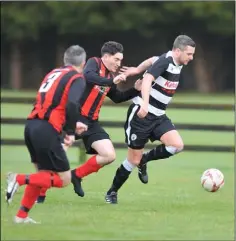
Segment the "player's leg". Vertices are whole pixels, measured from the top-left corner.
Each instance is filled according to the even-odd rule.
[[[61,188],[69,184],[70,182],[70,178],[71,172],[69,171],[60,173],[44,171],[40,171],[40,172],[32,174],[27,175],[26,179],[26,175],[22,175],[16,174],[14,185],[18,184],[19,185],[23,185],[27,183],[23,181],[23,180],[18,178],[25,178],[25,180],[28,180],[24,193],[22,198],[20,207],[14,219],[15,223],[21,223],[30,222],[34,223],[34,220],[30,219],[28,216],[29,211],[31,210],[35,202],[39,195],[41,187],[48,188],[46,189],[53,187]],[[9,196],[12,200],[13,195]],[[20,179],[23,182],[21,183],[20,184]],[[40,181],[42,178],[44,181]],[[8,202],[10,201],[9,199]]]
[[[41,188],[40,191],[40,193],[36,201],[36,203],[40,204],[44,203],[46,199],[46,195],[48,190],[48,188]],[[62,142],[62,146],[65,152],[67,152],[67,151],[69,148],[69,146],[68,146],[63,143]],[[38,170],[37,163],[35,167],[37,171]]]
[[[127,157],[116,171],[112,184],[105,197],[106,202],[108,203],[115,204],[118,202],[117,199],[117,195],[118,191],[122,186],[128,179],[131,173],[136,166],[138,166],[142,157],[143,149],[136,149],[128,148],[128,152]]]
[[[81,183],[82,179],[76,177],[75,172],[73,169],[71,172],[71,181],[74,186],[74,188],[79,195],[80,196],[84,196],[84,192],[82,188]],[[48,190],[47,188],[41,188],[39,197],[37,198],[36,203],[41,203],[41,204],[45,202],[46,198],[46,194]],[[69,146],[64,144],[63,141],[64,135],[62,135],[61,138],[62,146],[65,152],[67,152],[69,148]],[[91,132],[88,131],[84,133],[83,132],[83,136],[87,137],[86,136]],[[78,140],[82,138],[80,135],[76,135],[76,140]]]
[[[36,203],[43,203],[45,201],[46,197],[46,193],[48,189],[46,188],[41,188],[40,191],[39,195],[36,201]],[[36,172],[38,172],[39,171],[38,166],[35,162],[34,165]]]
[[[58,138],[58,135],[52,127],[44,124],[39,123],[36,121],[30,121],[30,124],[27,125],[25,129],[25,136],[26,144],[30,153],[32,159],[32,153],[33,155],[33,160],[37,160],[37,164],[39,169],[39,172],[27,175],[25,174],[9,174],[11,175],[8,179],[8,183],[6,197],[9,204],[12,200],[13,196],[15,192],[15,187],[25,185],[27,185],[25,191],[23,198],[21,202],[21,206],[17,213],[14,221],[17,223],[24,223],[33,222],[33,220],[28,217],[28,212],[33,206],[39,194],[41,188],[45,188],[56,187],[60,188],[65,186],[69,184],[71,179],[70,167],[65,153]],[[29,142],[33,149],[33,153],[31,147],[29,148]]]
[[[31,162],[33,165],[36,171],[37,172],[38,172],[38,168],[36,158],[36,153],[30,139],[30,129],[27,124],[25,127],[24,134],[24,138],[26,146],[30,155]],[[12,182],[14,174],[13,176],[12,174],[14,173],[10,172],[7,175],[7,184]],[[19,185],[16,185],[12,192],[14,196],[14,192],[15,194],[19,189]],[[6,199],[7,201],[7,197],[6,195]],[[10,199],[9,202],[11,201]],[[6,191],[7,193],[7,190]]]
[[[167,116],[163,116],[160,123],[154,130],[152,134],[151,141],[160,140],[162,143],[151,150],[143,154],[143,156],[139,166],[139,170],[138,174],[140,179],[142,183],[147,183],[148,181],[147,166],[146,164],[151,161],[155,160],[164,159],[168,158],[182,151],[184,147],[183,141],[181,137],[175,128],[171,121]]]
[[[23,209],[24,209],[24,205],[27,212],[28,211],[27,207],[29,207],[29,209],[33,206],[33,202],[31,205],[31,200],[32,200],[36,199],[39,193],[40,189],[41,188],[31,187],[30,185],[26,185],[24,193],[24,197],[21,202],[22,208]],[[6,200],[10,203],[15,192],[19,189],[19,185],[15,182],[16,178],[14,173],[8,173],[7,177],[7,181]],[[29,127],[28,129],[26,124],[24,136],[25,136],[25,142],[29,152],[31,158],[31,162],[32,162],[37,172],[36,154],[30,139],[29,134]],[[23,210],[19,209],[17,214],[19,214],[19,216],[15,216],[13,221],[16,223],[37,223],[37,222],[27,216],[26,212],[22,215],[21,216],[21,212],[23,212]],[[29,198],[25,198],[26,195],[31,197]],[[8,186],[16,187],[12,188]],[[12,194],[12,197],[8,196]]]
[[[126,122],[124,128],[125,130],[126,142],[128,146],[128,153],[127,157],[116,171],[112,184],[105,197],[106,202],[113,204],[117,203],[117,193],[121,186],[126,182],[130,175],[130,174],[135,167],[138,166],[142,157],[143,149],[153,128],[153,124],[147,120],[141,119],[137,116],[137,112],[139,108],[139,106],[132,104],[128,110]]]
[[[38,197],[36,201],[34,202],[39,203],[43,203],[45,201],[46,197],[46,193],[48,189],[46,188],[40,188],[40,192]],[[36,171],[37,173],[39,171],[37,163],[33,163]]]
[[[93,140],[94,142],[90,141],[92,142],[91,147],[93,151],[88,153],[98,153],[96,154],[91,157],[83,164],[74,170],[76,177],[77,177],[81,179],[91,174],[91,173],[98,172],[99,169],[113,162],[116,158],[115,151],[114,147],[110,139],[101,139],[103,138],[107,138],[107,137],[97,134],[96,134],[89,136],[94,139]]]
[[[74,190],[78,195],[82,197],[84,196],[84,192],[82,188],[81,183],[82,178],[83,178],[95,172],[96,172],[104,166],[113,162],[116,158],[114,146],[109,138],[109,136],[105,131],[98,123],[95,123],[94,125],[90,127],[88,135],[86,135],[83,139],[85,146],[86,149],[88,154],[96,154],[91,157],[83,164],[77,168],[73,170],[72,171],[72,182],[74,185]]]

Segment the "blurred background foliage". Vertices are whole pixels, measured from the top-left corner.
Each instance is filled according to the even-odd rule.
[[[235,67],[235,2],[224,1],[220,2],[168,2],[131,2],[127,1],[97,2],[73,2],[50,1],[46,2],[1,2],[1,67],[5,71],[1,71],[2,86],[15,89],[24,88],[37,88],[44,74],[57,65],[61,65],[63,53],[66,47],[72,44],[79,44],[85,48],[89,57],[94,55],[99,56],[101,47],[104,42],[110,40],[119,41],[124,45],[125,53],[124,65],[137,65],[146,58],[160,54],[171,49],[174,38],[180,34],[186,34],[192,37],[197,43],[195,60],[184,71],[180,88],[184,90],[196,90],[200,92],[212,92],[233,91],[234,87]]]

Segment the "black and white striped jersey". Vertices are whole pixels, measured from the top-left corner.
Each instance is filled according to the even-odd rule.
[[[160,116],[164,114],[166,109],[172,98],[178,86],[181,72],[183,66],[177,65],[174,60],[172,56],[172,50],[166,53],[155,59],[152,65],[146,72],[154,76],[155,79],[153,83],[151,88],[148,109],[149,112],[157,116]],[[133,102],[140,105],[142,101],[141,96],[136,96],[138,97],[133,98]]]

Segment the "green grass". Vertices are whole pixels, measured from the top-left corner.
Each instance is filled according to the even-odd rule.
[[[8,90],[4,89],[6,90],[1,90],[1,97],[13,97],[20,98],[24,97],[31,98],[35,98],[35,97],[37,90],[19,90],[21,91],[15,90]]]
[[[210,111],[198,110],[172,109],[168,109],[166,112],[167,116],[171,119],[173,123],[182,123],[203,124],[228,125],[234,125],[234,112],[232,111],[216,111],[212,110]],[[103,106],[101,110],[100,119],[103,120],[108,120],[125,121],[126,119],[127,111],[127,107],[119,107],[118,105],[114,107]]]
[[[200,110],[168,109],[167,114],[171,120],[175,123],[181,123],[204,124],[234,125],[234,111],[208,111]],[[16,118],[26,118],[29,114],[32,109],[32,105],[26,104],[1,104],[1,117]],[[127,107],[122,107],[116,104],[114,109],[114,107],[103,106],[101,110],[100,116],[100,120],[113,121],[125,121],[127,113]]]
[[[202,131],[198,131],[180,130],[179,132],[182,137],[183,140],[186,145],[206,145],[233,146],[234,144],[234,136],[233,132],[222,132]],[[105,128],[106,130],[109,134],[113,142],[124,142],[125,135],[123,130],[122,132],[120,128],[115,129],[113,128]]]
[[[27,118],[27,117],[32,109],[33,109],[33,105],[25,104],[1,104],[1,117],[10,118]]]
[[[208,103],[215,104],[234,104],[234,98],[235,98],[233,93],[219,94],[211,94],[191,93],[184,93],[178,92],[174,97],[173,101],[175,102],[182,103],[197,103],[210,104]],[[19,91],[7,90],[1,90],[1,96],[4,97],[33,97],[34,99],[37,90],[27,90],[29,91],[23,90]]]
[[[234,104],[235,97],[233,93],[223,94],[210,94],[192,93],[178,93],[173,97],[173,101],[171,102],[184,103],[189,103],[208,104]]]
[[[31,216],[38,221],[42,221],[41,225],[13,225],[12,219],[18,209],[23,191],[23,186],[17,194],[11,206],[7,207],[5,202],[1,202],[1,240],[234,240],[234,155],[230,153],[183,152],[166,160],[155,161],[149,164],[149,175],[150,179],[148,185],[141,184],[137,177],[136,169],[119,193],[119,204],[114,206],[104,203],[104,194],[109,187],[117,168],[126,156],[126,150],[117,150],[117,158],[116,162],[102,169],[97,173],[85,178],[83,184],[86,194],[85,198],[80,198],[73,193],[72,186],[62,189],[55,189],[49,190],[46,203],[42,205],[37,205],[32,209]],[[234,125],[234,113],[230,111],[179,110],[169,109],[167,113],[174,123],[217,124]],[[29,160],[29,155],[26,147],[17,147],[1,146],[1,197],[4,201],[5,175],[9,170],[22,173],[35,171]],[[234,145],[233,133],[223,132],[199,131],[179,130],[185,144],[212,145]],[[220,169],[225,175],[225,186],[216,193],[209,193],[203,190],[200,184],[200,177],[204,170],[212,167]],[[11,117],[26,118],[32,108],[32,105],[14,104],[1,104],[1,117]],[[116,105],[115,108],[104,106],[101,112],[101,120],[125,121],[127,108]],[[23,139],[23,125],[5,125],[1,126],[1,138]],[[182,97],[190,102],[195,99],[198,103],[208,100],[215,103],[225,103],[232,100],[231,96],[225,97],[223,102],[217,97],[187,95]],[[124,142],[124,131],[120,128],[105,128],[115,142]],[[79,149],[71,148],[68,153],[72,169],[78,165]],[[26,96],[25,92],[22,96]]]
[[[137,178],[136,169],[128,181],[120,191],[119,196],[119,204],[114,206],[104,203],[104,194],[109,187],[116,169],[126,155],[126,150],[117,151],[117,162],[106,167],[97,173],[85,178],[83,185],[87,195],[83,198],[79,198],[73,193],[71,184],[68,188],[50,190],[45,204],[35,206],[32,210],[31,215],[34,219],[42,222],[42,224],[29,226],[12,224],[12,218],[15,214],[20,204],[20,200],[23,190],[23,186],[15,197],[11,206],[7,207],[5,203],[1,203],[2,212],[1,219],[2,223],[1,228],[2,240],[233,240],[234,234],[234,191],[233,154],[196,153],[186,152],[175,156],[170,159],[150,163],[149,174],[150,180],[148,185],[141,184]],[[26,172],[33,171],[26,148],[20,147],[1,147],[1,191],[3,201],[4,189],[4,176],[7,171]],[[225,186],[219,191],[215,193],[209,193],[203,190],[200,184],[200,177],[203,171],[211,166],[219,169],[225,174]],[[77,150],[73,148],[69,150],[68,154],[71,160],[71,167],[75,167],[77,163]]]
[[[231,132],[222,132],[202,131],[198,131],[180,130],[179,132],[182,137],[185,144],[192,145],[206,145],[233,146],[234,144],[234,134]],[[24,125],[1,125],[1,138],[8,139],[17,139],[22,140],[24,137]],[[105,130],[109,133],[110,137],[113,142],[124,142],[125,138],[125,136],[124,132],[122,128],[105,128]]]

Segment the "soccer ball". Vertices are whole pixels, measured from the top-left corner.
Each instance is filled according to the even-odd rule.
[[[215,192],[224,186],[224,177],[223,173],[219,170],[217,169],[211,168],[204,171],[204,172],[201,177],[201,182],[202,186],[206,191],[211,192]]]

